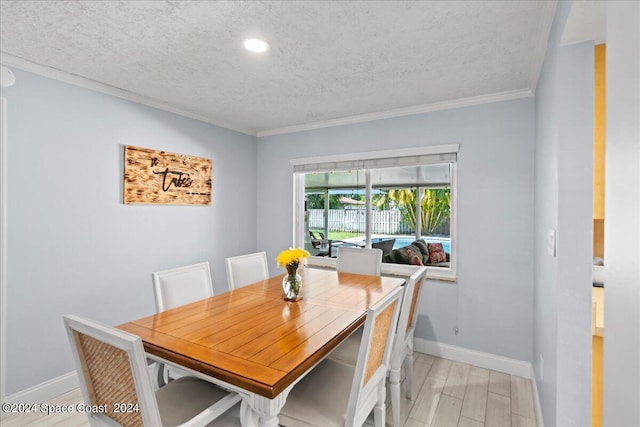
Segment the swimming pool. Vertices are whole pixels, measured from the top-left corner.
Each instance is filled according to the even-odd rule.
[[[442,243],[444,251],[447,253],[451,253],[450,246],[450,239],[445,238],[427,237],[422,238],[428,243]],[[407,246],[416,240],[414,237],[398,237],[395,241],[393,249],[396,249]],[[372,242],[377,242],[382,240],[386,240],[394,237],[390,236],[389,237],[377,238],[372,238]]]

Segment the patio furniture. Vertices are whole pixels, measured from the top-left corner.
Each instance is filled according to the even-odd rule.
[[[418,239],[405,246],[397,249],[393,249],[390,253],[383,255],[383,263],[407,264],[418,265],[425,265],[431,267],[441,267],[450,268],[450,254],[445,252],[441,245],[427,242],[423,239]],[[439,250],[441,255],[437,262],[431,262],[433,257],[431,252],[435,250]]]
[[[397,239],[393,238],[391,239],[387,239],[376,242],[371,244],[372,248],[375,248],[383,250],[382,251],[383,256],[389,254],[393,249],[396,240]]]

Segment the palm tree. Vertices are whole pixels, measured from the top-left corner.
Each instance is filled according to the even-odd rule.
[[[450,189],[427,189],[424,194],[421,204],[422,210],[422,228],[427,234],[431,234],[446,220],[450,219]]]
[[[421,201],[421,223],[423,232],[431,234],[445,221],[450,218],[450,189],[430,189],[425,190],[424,195]],[[416,230],[416,196],[415,189],[392,189],[386,194],[381,195],[376,202],[377,209],[387,209],[394,204],[401,212],[404,220],[412,229]]]

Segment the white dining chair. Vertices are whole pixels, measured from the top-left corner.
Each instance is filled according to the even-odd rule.
[[[156,309],[157,313],[173,308],[210,297],[214,295],[210,271],[208,262],[199,263],[152,273],[152,279]],[[154,370],[158,387],[163,387],[171,378],[175,378],[188,374],[178,368],[172,367],[167,370],[163,364],[155,362]]]
[[[152,273],[152,279],[157,313],[172,308],[187,304],[195,301],[213,296],[214,294],[209,266],[208,262],[195,264]]]
[[[175,380],[154,392],[146,367],[145,354],[141,339],[135,335],[74,315],[66,315],[64,320],[76,367],[85,406],[96,410],[86,412],[91,425],[158,426],[202,426],[211,422],[222,415],[242,399],[238,394],[230,394],[208,382],[194,377],[185,377]]]
[[[370,249],[351,247],[339,247],[337,258],[336,271],[360,274],[381,276],[382,250],[375,248]]]
[[[406,399],[412,399],[413,359],[413,340],[417,320],[416,309],[420,294],[422,282],[426,272],[426,267],[419,267],[405,282],[400,314],[398,319],[397,330],[393,345],[393,349],[389,367],[389,374],[393,427],[400,427],[400,392],[401,368],[404,362],[405,370]],[[358,352],[361,336],[358,329],[334,350],[328,358],[352,365],[357,363]]]
[[[337,272],[344,272],[380,276],[381,270],[382,250],[377,248],[368,249],[352,247],[341,247],[338,251],[338,258],[336,268]],[[333,351],[329,357],[339,360],[346,361],[354,366],[355,364],[363,334],[363,327],[359,327],[344,341]]]
[[[380,276],[381,270],[382,250],[377,248],[368,249],[352,247],[341,247],[338,251],[338,258],[336,268],[337,272],[344,272]],[[363,327],[359,327],[331,353],[330,357],[336,360],[341,360],[354,365],[357,359],[359,349],[363,334]]]
[[[225,258],[228,284],[229,291],[249,284],[268,279],[269,275],[266,252],[259,252],[232,257]]]
[[[355,366],[327,358],[315,367],[292,388],[279,415],[279,423],[283,426],[300,426],[304,425],[330,427],[361,426],[373,409],[376,427],[382,427],[385,422],[385,383],[399,311],[402,288],[398,287],[392,291],[382,300],[369,309],[366,316],[362,343],[359,349],[357,362]]]

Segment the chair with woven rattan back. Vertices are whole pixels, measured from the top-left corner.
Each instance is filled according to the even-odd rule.
[[[402,304],[401,312],[398,321],[398,325],[396,335],[393,346],[393,352],[391,357],[389,374],[393,421],[393,427],[400,427],[400,391],[401,369],[404,362],[405,374],[406,398],[412,400],[413,378],[413,345],[414,333],[417,321],[417,306],[420,296],[423,280],[426,273],[426,267],[418,267],[414,273],[408,278],[405,285],[406,289]]]
[[[219,417],[240,401],[240,395],[231,395],[213,384],[194,377],[184,377],[174,381],[154,392],[147,368],[144,350],[141,339],[133,335],[75,315],[66,315],[64,320],[77,370],[85,405],[93,410],[88,413],[90,425],[154,426],[202,426]]]
[[[328,427],[362,426],[373,409],[376,427],[382,427],[385,422],[385,383],[399,311],[402,288],[398,287],[368,310],[364,326],[363,338],[359,350],[357,362],[355,366],[328,358],[316,366],[293,387],[279,415],[279,421],[281,426],[295,426],[308,425]]]
[[[367,249],[351,247],[339,248],[336,270],[339,272],[343,272],[372,275],[381,276],[381,268],[382,250],[377,248],[375,249]],[[342,361],[350,364],[355,365],[363,334],[363,327],[359,327],[345,340],[336,348],[332,352],[329,357],[333,359]]]
[[[417,306],[423,279],[426,273],[426,267],[418,267],[405,281],[400,314],[398,319],[397,330],[394,341],[392,354],[389,366],[389,376],[393,426],[400,427],[400,391],[401,369],[404,363],[405,370],[406,399],[412,399],[413,377],[413,341],[417,318]],[[352,365],[356,365],[361,337],[359,329],[354,333],[331,353],[328,358]]]

